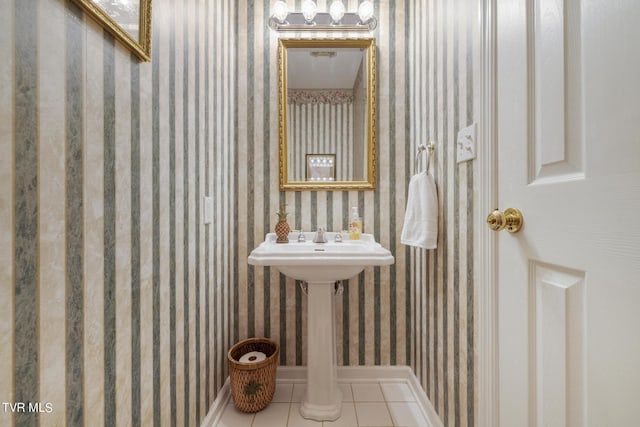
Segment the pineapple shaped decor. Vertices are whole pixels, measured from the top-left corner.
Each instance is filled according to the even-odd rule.
[[[279,218],[278,222],[275,227],[275,232],[277,236],[276,243],[288,243],[288,236],[290,231],[290,227],[288,223],[286,218],[288,214],[285,210],[286,204],[280,204],[280,211],[277,213]]]

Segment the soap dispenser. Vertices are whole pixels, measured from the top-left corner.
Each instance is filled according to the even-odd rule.
[[[359,216],[358,209],[357,207],[352,207],[352,212],[350,224],[349,229],[349,235],[351,240],[359,240],[362,232],[362,221]]]

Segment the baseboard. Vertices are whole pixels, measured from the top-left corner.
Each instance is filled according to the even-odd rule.
[[[366,382],[405,381],[412,390],[428,422],[434,427],[444,427],[434,408],[420,384],[417,378],[409,366],[338,366],[338,382]],[[227,379],[218,394],[202,424],[202,427],[213,427],[217,424],[230,397],[229,379]],[[306,366],[278,366],[276,382],[306,382]]]
[[[407,380],[409,384],[420,404],[424,412],[427,419],[433,427],[444,427],[444,426],[436,411],[428,397],[422,387],[418,379],[413,372],[409,368],[410,372],[410,376],[408,376]]]
[[[224,410],[231,396],[229,378],[228,376],[214,401],[209,410],[200,427],[212,427],[216,426],[221,417]]]

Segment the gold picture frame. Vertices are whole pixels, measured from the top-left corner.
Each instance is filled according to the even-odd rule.
[[[140,60],[147,62],[151,60],[152,4],[152,0],[131,0],[116,2],[109,0],[72,0],[77,4],[90,16],[99,23],[117,39],[124,44],[137,55]]]

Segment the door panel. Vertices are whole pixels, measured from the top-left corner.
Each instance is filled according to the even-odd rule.
[[[629,0],[612,2],[605,0],[513,0],[497,2],[498,42],[498,114],[499,208],[519,208],[524,216],[524,226],[518,234],[501,233],[499,237],[499,358],[500,426],[633,426],[640,420],[640,363],[640,224],[637,219],[640,212],[640,30],[640,2]]]
[[[535,262],[530,262],[529,326],[529,353],[532,357],[529,368],[529,378],[532,394],[529,407],[530,425],[538,425],[548,427],[572,425],[583,425],[585,392],[585,327],[584,322],[586,286],[584,272]]]
[[[527,108],[530,114],[529,123],[529,183],[557,182],[563,180],[579,179],[584,177],[582,128],[581,89],[579,2],[575,1],[567,2],[560,0],[538,0],[529,2],[525,10],[527,27],[527,70],[529,77]]]

